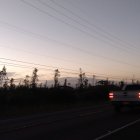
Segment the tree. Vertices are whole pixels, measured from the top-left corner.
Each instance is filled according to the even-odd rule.
[[[2,87],[3,75],[1,70],[0,73],[0,86]]]
[[[10,80],[10,88],[13,89],[15,88],[14,79],[12,77]]]
[[[82,73],[82,69],[80,67],[80,72],[78,82],[79,87],[82,88],[83,86],[83,77],[84,73]]]
[[[59,86],[59,82],[58,79],[60,76],[60,71],[57,69],[56,68],[54,75],[54,87],[58,87]]]
[[[125,84],[125,82],[124,81],[120,81],[119,84],[120,88],[122,88]]]
[[[78,82],[79,88],[87,87],[88,83],[88,79],[86,77],[85,73],[83,73],[81,68],[80,67],[80,72]]]
[[[7,76],[6,67],[4,66],[2,70],[1,72],[0,70],[0,84],[1,88],[3,86],[3,82],[4,84],[7,79],[8,79]]]
[[[66,88],[67,84],[67,79],[65,79],[64,81],[64,85]]]
[[[107,80],[102,80],[98,81],[98,84],[103,86],[107,86],[109,83],[109,81]]]
[[[85,78],[84,81],[84,87],[87,88],[88,86],[88,79]]]
[[[33,73],[31,79],[31,86],[32,88],[36,88],[37,86],[38,78],[38,74],[37,76],[38,69],[36,67],[33,71]]]
[[[29,86],[29,81],[30,83],[29,78],[31,76],[27,75],[26,76],[23,82],[24,82],[24,86],[28,88]]]
[[[4,90],[5,89],[8,89],[9,85],[8,87],[8,82],[6,80],[3,85]]]

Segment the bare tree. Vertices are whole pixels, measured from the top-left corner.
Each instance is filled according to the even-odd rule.
[[[82,69],[80,67],[80,72],[78,82],[78,87],[81,88],[86,88],[88,85],[88,79],[86,78],[86,74],[82,72]]]
[[[83,88],[85,77],[85,73],[83,73],[81,68],[80,67],[80,72],[78,82],[79,87],[82,88]]]
[[[58,79],[60,76],[60,71],[57,69],[56,68],[54,75],[54,87],[58,87],[59,86],[59,82]]]

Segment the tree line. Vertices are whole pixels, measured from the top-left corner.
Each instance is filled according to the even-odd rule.
[[[120,89],[120,88],[124,83],[122,82],[121,81],[119,85],[116,85],[112,82],[107,81],[109,80],[100,80],[98,84],[93,86],[94,85],[89,84],[88,78],[87,78],[85,73],[84,73],[81,68],[80,70],[76,86],[76,88],[71,87],[69,83],[68,85],[67,79],[64,79],[64,81],[63,85],[60,84],[59,79],[60,75],[60,71],[58,69],[54,70],[54,82],[53,86],[49,87],[47,85],[47,81],[43,85],[42,82],[39,86],[38,81],[39,81],[38,70],[39,69],[35,68],[32,73],[32,76],[26,75],[23,81],[23,83],[15,84],[15,79],[13,78],[8,79],[7,72],[5,65],[0,72],[0,108],[8,108],[13,106],[14,107],[18,108],[33,106],[39,107],[42,106],[59,105],[74,104],[78,102],[89,102],[104,101],[108,100],[108,91],[116,89],[114,90]]]
[[[20,82],[17,86],[15,83],[15,79],[14,78],[10,78],[10,80],[7,75],[6,67],[4,66],[0,72],[0,88],[16,88],[20,86],[28,88],[32,88],[45,87],[47,88],[47,79],[46,81],[43,85],[43,83],[38,84],[39,78],[38,73],[38,69],[36,68],[35,67],[32,73],[32,76],[26,75],[24,79],[22,85]],[[92,85],[90,84],[88,78],[87,78],[85,73],[81,71],[83,70],[80,67],[79,76],[79,77],[77,81],[76,88],[86,88],[90,86],[94,86],[96,84]],[[57,88],[55,87],[64,86],[70,86],[71,84],[72,83],[68,83],[67,78],[64,79],[64,83],[62,86],[62,84],[60,85],[59,79],[60,75],[60,71],[57,69],[55,69],[54,72],[54,84],[52,84],[52,87]],[[108,77],[107,80],[101,80],[96,83],[99,85],[113,85],[115,84],[113,80],[112,82],[108,80]],[[118,84],[119,86],[123,86],[124,85],[124,81],[119,81]]]

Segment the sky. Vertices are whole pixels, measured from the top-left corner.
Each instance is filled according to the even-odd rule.
[[[61,77],[74,77],[78,76],[80,67],[88,76],[102,77],[122,80],[123,79],[135,79],[140,80],[140,65],[139,61],[140,55],[140,32],[139,28],[140,22],[140,0],[0,0],[0,68],[2,69],[3,65],[5,65],[10,75],[18,78],[22,78],[26,75],[31,75],[34,68],[38,68],[38,72],[40,79],[44,80],[53,78],[55,68],[60,70]]]

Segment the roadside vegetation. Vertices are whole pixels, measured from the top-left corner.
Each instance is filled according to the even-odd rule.
[[[58,69],[54,70],[54,84],[50,87],[49,87],[45,84],[38,84],[39,78],[38,74],[38,70],[36,67],[33,71],[31,78],[27,74],[25,77],[23,84],[15,84],[14,79],[14,78],[9,79],[7,76],[6,67],[4,66],[2,70],[0,72],[0,114],[10,115],[11,114],[29,113],[40,111],[50,111],[63,109],[67,109],[73,107],[73,108],[77,106],[92,105],[97,103],[98,102],[103,102],[108,101],[108,95],[109,91],[114,90],[120,89],[123,84],[123,81],[117,83],[119,84],[114,84],[114,82],[111,82],[107,80],[103,80],[99,81],[96,85],[92,85],[88,83],[88,79],[86,78],[86,74],[82,72],[81,68],[79,74],[79,76],[75,88],[68,85],[67,80],[67,79],[64,80],[64,84],[62,85],[61,86],[59,82],[60,72]]]

